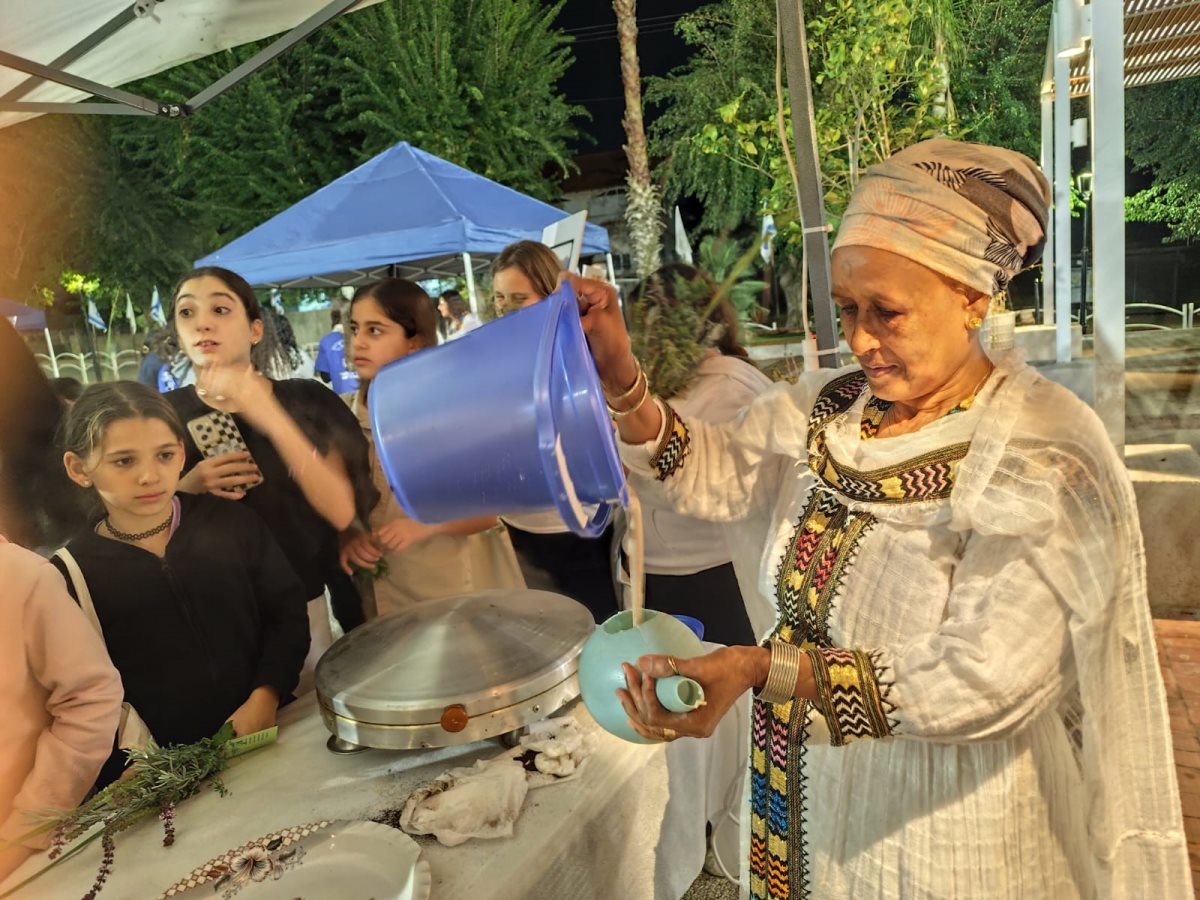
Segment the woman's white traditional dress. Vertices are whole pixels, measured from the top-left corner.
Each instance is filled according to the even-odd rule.
[[[1128,478],[1091,409],[1013,357],[1006,357],[971,408],[945,417],[913,434],[871,440],[882,411],[861,372],[816,373],[766,392],[731,425],[711,426],[667,415],[659,440],[621,450],[646,491],[665,490],[679,512],[720,521],[742,521],[761,538],[758,589],[778,603],[775,637],[803,646],[812,660],[820,699],[772,706],[755,700],[752,722],[748,889],[752,898],[959,898],[1009,900],[1192,897],[1163,690],[1152,639],[1137,515]]]

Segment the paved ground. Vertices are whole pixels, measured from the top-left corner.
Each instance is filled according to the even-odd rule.
[[[1200,329],[1132,333],[1127,336],[1126,386],[1127,390],[1127,443],[1187,443],[1200,450]]]
[[[1200,621],[1179,619],[1154,621],[1168,702],[1183,811],[1196,896],[1200,899]]]

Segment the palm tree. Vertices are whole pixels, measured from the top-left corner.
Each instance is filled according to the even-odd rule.
[[[637,40],[636,0],[612,0],[616,16],[625,104],[623,123],[627,141],[625,148],[628,163],[626,220],[629,230],[637,274],[641,278],[646,278],[660,267],[664,225],[662,216],[660,191],[651,179],[644,125]]]

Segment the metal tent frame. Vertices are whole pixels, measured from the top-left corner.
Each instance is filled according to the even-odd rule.
[[[155,6],[166,0],[136,0],[48,64],[42,64],[0,49],[0,65],[31,76],[0,97],[0,113],[122,115],[156,116],[167,118],[179,118],[189,116],[272,61],[292,47],[306,39],[328,22],[358,6],[363,0],[333,0],[249,59],[183,103],[163,102],[67,73],[66,68],[136,20],[151,14]],[[20,99],[46,80],[67,86],[111,102],[33,102]]]

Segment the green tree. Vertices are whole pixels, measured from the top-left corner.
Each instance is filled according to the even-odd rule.
[[[387,0],[333,22],[191,116],[183,119],[46,117],[0,131],[0,197],[7,211],[21,209],[24,232],[8,227],[0,241],[0,281],[13,296],[37,296],[39,287],[56,285],[64,268],[91,273],[107,285],[128,289],[140,309],[156,284],[165,290],[195,259],[253,227],[401,139],[517,189],[550,199],[556,191],[554,171],[568,167],[568,144],[579,133],[572,119],[582,111],[565,103],[555,84],[572,60],[568,38],[553,25],[562,1],[545,5],[534,0]],[[130,86],[146,96],[178,101],[188,98],[264,47],[262,41],[193,61]]]
[[[872,0],[805,0],[820,148],[831,193],[830,208],[836,214],[855,178],[853,170],[917,137],[947,132],[1036,154],[1040,124],[1038,96],[1050,7],[1049,0],[910,0],[877,3]],[[704,230],[729,230],[756,218],[765,196],[769,206],[786,205],[788,173],[775,120],[775,5],[761,0],[722,0],[681,18],[677,30],[694,51],[690,61],[665,78],[651,79],[646,98],[662,110],[651,131],[655,153],[664,161],[668,202],[688,193],[705,202]]]
[[[1127,218],[1134,221],[1163,222],[1170,228],[1170,240],[1200,239],[1200,130],[1200,78],[1194,78],[1141,87],[1129,93],[1126,104],[1126,153],[1136,167],[1154,176],[1154,185],[1126,199]]]
[[[753,218],[762,203],[762,192],[772,183],[769,175],[725,156],[706,152],[693,138],[711,125],[710,133],[717,133],[717,109],[738,97],[743,116],[753,120],[768,117],[774,108],[775,17],[774,4],[763,0],[725,0],[701,8],[680,18],[676,30],[694,51],[690,60],[667,76],[647,79],[646,102],[658,113],[650,129],[651,153],[662,162],[666,198],[669,204],[688,194],[704,202],[700,229],[715,232],[731,230]]]
[[[329,113],[339,133],[354,142],[362,160],[402,140],[517,189],[547,200],[557,195],[556,171],[565,175],[570,166],[567,145],[580,134],[574,122],[585,110],[567,103],[556,85],[573,60],[569,37],[553,25],[564,1],[514,0],[392,0],[339,20],[319,44],[333,78],[342,85],[339,99]]]
[[[1052,3],[1047,0],[953,0],[957,43],[951,55],[951,78],[960,134],[970,140],[1007,147],[1038,159],[1040,148],[1040,92]]]

